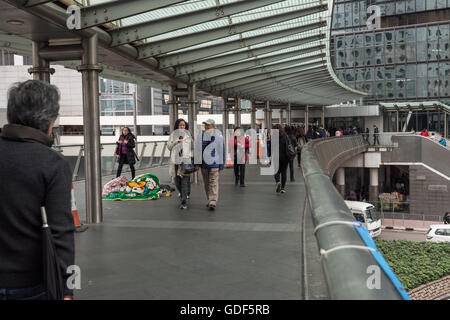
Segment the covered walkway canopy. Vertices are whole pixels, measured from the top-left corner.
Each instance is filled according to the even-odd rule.
[[[346,86],[337,79],[331,67],[329,51],[330,19],[334,1],[312,0],[163,0],[122,0],[118,1],[98,0],[77,1],[67,0],[52,1],[40,0],[2,0],[0,4],[0,46],[20,53],[31,53],[31,45],[29,41],[46,42],[48,47],[76,44],[73,40],[98,35],[98,63],[102,66],[105,77],[169,89],[169,85],[184,84],[196,84],[197,90],[218,96],[303,105],[327,105],[359,98],[362,94]],[[58,61],[54,51],[42,50],[39,56]],[[61,57],[65,57],[65,65],[75,67],[77,63],[68,61],[71,55],[61,49]],[[77,10],[70,5],[80,6],[78,21]]]

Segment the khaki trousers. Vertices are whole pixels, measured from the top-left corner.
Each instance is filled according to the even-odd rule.
[[[218,200],[219,184],[219,168],[201,168],[205,191],[208,200],[208,204],[211,205],[216,205],[216,204]]]

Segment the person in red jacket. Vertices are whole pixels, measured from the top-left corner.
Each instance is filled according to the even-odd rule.
[[[244,184],[245,176],[245,165],[248,160],[248,155],[250,147],[249,138],[244,136],[244,132],[240,127],[236,127],[233,136],[228,143],[229,149],[231,156],[234,160],[235,186],[239,183],[241,187],[245,187],[245,182]]]
[[[427,129],[423,129],[421,133],[420,134],[420,135],[425,137],[429,137],[430,135]]]

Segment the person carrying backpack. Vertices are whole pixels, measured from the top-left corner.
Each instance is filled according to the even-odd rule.
[[[287,180],[287,171],[289,162],[293,155],[295,158],[295,151],[284,129],[281,125],[276,125],[274,129],[279,130],[279,167],[277,172],[274,177],[277,185],[276,192],[279,193],[284,193],[286,192],[285,188]],[[281,176],[281,181],[279,180]]]

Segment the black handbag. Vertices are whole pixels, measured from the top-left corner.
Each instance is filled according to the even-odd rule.
[[[181,164],[182,168],[183,174],[191,174],[198,170],[197,169],[195,165],[193,164],[193,160],[192,158],[190,163],[183,163]]]

